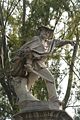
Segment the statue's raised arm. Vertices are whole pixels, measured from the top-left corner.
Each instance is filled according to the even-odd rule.
[[[49,45],[49,53],[54,53],[55,48],[59,48],[68,44],[72,45],[73,47],[75,45],[75,41],[65,40],[51,39],[53,40],[47,40],[47,44]]]

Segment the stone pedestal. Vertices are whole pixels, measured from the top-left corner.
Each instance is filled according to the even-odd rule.
[[[72,120],[72,118],[64,111],[57,109],[56,105],[55,107],[55,102],[54,104],[50,102],[38,102],[40,101],[33,102],[29,102],[31,101],[27,102],[29,101],[22,103],[21,106],[21,111],[18,113],[14,115],[12,120]]]
[[[40,111],[26,112],[26,111],[23,113],[18,114],[14,115],[13,120],[72,120],[72,119],[65,111],[57,110],[43,110],[45,111]]]

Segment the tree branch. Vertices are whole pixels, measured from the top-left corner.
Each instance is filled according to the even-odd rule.
[[[13,110],[14,109],[13,104],[14,100],[13,102],[13,94],[10,87],[11,87],[9,83],[11,80],[8,76],[7,71],[8,68],[9,70],[10,71],[9,66],[10,68],[9,63],[8,56],[8,52],[6,42],[5,27],[4,22],[4,18],[2,9],[1,2],[0,3],[0,15],[1,19],[0,17],[1,23],[1,37],[0,35],[1,39],[0,54],[0,71],[1,69],[0,74],[0,82],[8,97],[9,101],[12,106]],[[8,73],[10,74],[10,72]]]
[[[61,56],[61,57],[67,64],[67,66],[68,64],[70,68],[70,64]],[[80,79],[76,72],[73,70],[74,73],[79,80],[80,80]],[[74,66],[77,71],[77,68],[75,66],[74,64]],[[79,71],[78,70],[78,72],[79,72]]]
[[[66,106],[66,108],[71,107],[80,107],[80,105],[74,105],[76,106],[73,105],[71,106]]]
[[[67,103],[69,99],[71,89],[73,78],[73,70],[74,72],[73,68],[74,70],[74,65],[77,51],[78,50],[79,38],[78,29],[77,31],[76,40],[76,44],[75,44],[73,53],[71,62],[69,70],[69,75],[68,84],[65,96],[63,100],[64,101],[63,108],[64,110],[66,107]]]
[[[26,9],[26,0],[23,0],[23,11],[22,24],[22,31],[23,43],[25,42],[25,21]]]
[[[12,3],[10,8],[9,9],[9,14],[8,12],[5,23],[6,26],[6,23],[10,15],[11,15],[15,8],[21,0],[18,0],[18,1],[14,6],[12,10],[11,9],[12,5],[13,5],[14,1]],[[10,11],[10,10],[11,10],[11,11]]]

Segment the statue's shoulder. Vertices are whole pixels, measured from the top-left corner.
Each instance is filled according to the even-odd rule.
[[[29,47],[40,43],[41,41],[39,36],[33,36],[35,37],[31,37],[33,38],[28,42],[25,44]]]
[[[31,40],[27,42],[22,46],[21,47],[20,49],[27,48],[25,47],[30,47],[31,45],[40,41],[40,40],[39,36],[33,36]]]
[[[24,44],[24,45],[20,47],[20,49],[15,53],[19,54],[23,52],[28,50],[30,47],[32,49],[36,47],[34,46],[36,46],[40,43],[40,39],[39,36],[35,36],[33,37],[32,38],[32,39]]]
[[[40,37],[38,36],[33,36],[30,41],[26,42],[25,45],[30,45],[36,42],[39,42],[40,41]]]
[[[40,37],[38,36],[34,36],[33,38],[32,36],[32,41],[37,42],[35,41],[40,41]]]

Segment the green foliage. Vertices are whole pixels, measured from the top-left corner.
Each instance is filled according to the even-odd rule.
[[[0,118],[1,120],[5,120],[7,118],[11,118],[12,110],[12,109],[8,100],[8,98],[5,92],[2,88],[0,84]]]
[[[54,37],[57,37],[55,36],[65,39],[70,39],[68,40],[78,39],[78,36],[80,36],[79,19],[80,21],[80,4],[79,0],[65,0],[32,0],[31,3],[28,1],[26,1],[26,8],[25,25],[25,29],[23,26],[23,22],[22,24],[23,18],[23,8],[22,1],[14,0],[6,0],[8,1],[1,0],[0,3],[0,81],[1,83],[1,78],[5,77],[6,78],[8,72],[9,72],[11,65],[10,61],[14,55],[15,51],[23,44],[27,41],[29,41],[32,36],[37,34],[37,33],[36,29],[41,25],[45,25],[53,28],[54,30]],[[64,81],[62,80],[65,79],[65,76],[69,76],[69,69],[72,59],[72,52],[73,52],[72,48],[69,47],[71,46],[66,46],[66,47],[58,50],[52,55],[54,56],[48,56],[47,60],[49,61],[50,59],[52,62],[51,66],[46,60],[46,63],[53,75],[56,82],[56,86],[59,96],[61,95],[62,91],[60,84]],[[1,118],[3,120],[11,116],[12,112],[12,107],[14,106],[11,106],[8,100],[8,97],[4,91],[4,90],[1,86],[0,91],[0,106],[1,114],[0,112]],[[48,96],[46,88],[44,81],[40,79],[40,80],[35,83],[31,90],[34,95],[41,100],[47,100]],[[73,83],[77,83],[77,82],[80,78],[78,77],[80,74],[80,49],[80,45],[77,51],[78,54],[77,55],[73,75]],[[2,67],[3,65],[1,59],[2,53],[1,49],[4,45],[6,49],[7,47],[7,54],[10,56],[6,58],[4,62],[5,64],[3,68]],[[74,88],[76,89],[77,88],[78,90],[76,94],[76,100],[80,100],[80,94],[79,92],[80,88],[76,86],[78,85],[77,84],[73,84],[72,87],[75,86]],[[3,36],[2,32],[3,26],[4,24],[4,31],[5,31],[4,35],[6,39],[5,40],[7,44],[6,43],[6,47],[3,42]],[[61,61],[66,61],[64,62],[68,65],[64,65],[64,69],[60,67],[62,66],[62,64]],[[7,79],[4,81],[7,85],[8,84]],[[65,19],[62,15],[65,13]],[[67,12],[67,20],[66,18],[66,14]],[[63,69],[62,72],[61,74],[61,69]],[[64,27],[61,26],[64,24]],[[78,35],[77,32],[77,28],[78,30]],[[28,14],[28,10],[29,8],[29,12]],[[52,23],[51,25],[51,21],[53,21]],[[77,33],[77,37],[76,39],[76,35]],[[75,74],[76,72],[77,74],[77,75]],[[5,68],[4,70],[2,69]],[[23,35],[24,32],[24,36]]]
[[[48,95],[47,90],[45,84],[45,82],[40,78],[35,84],[32,88],[33,89],[31,89],[34,96],[35,96],[40,100],[47,100],[48,99]]]
[[[76,114],[74,118],[74,120],[80,120],[80,108],[78,108],[76,112]]]

